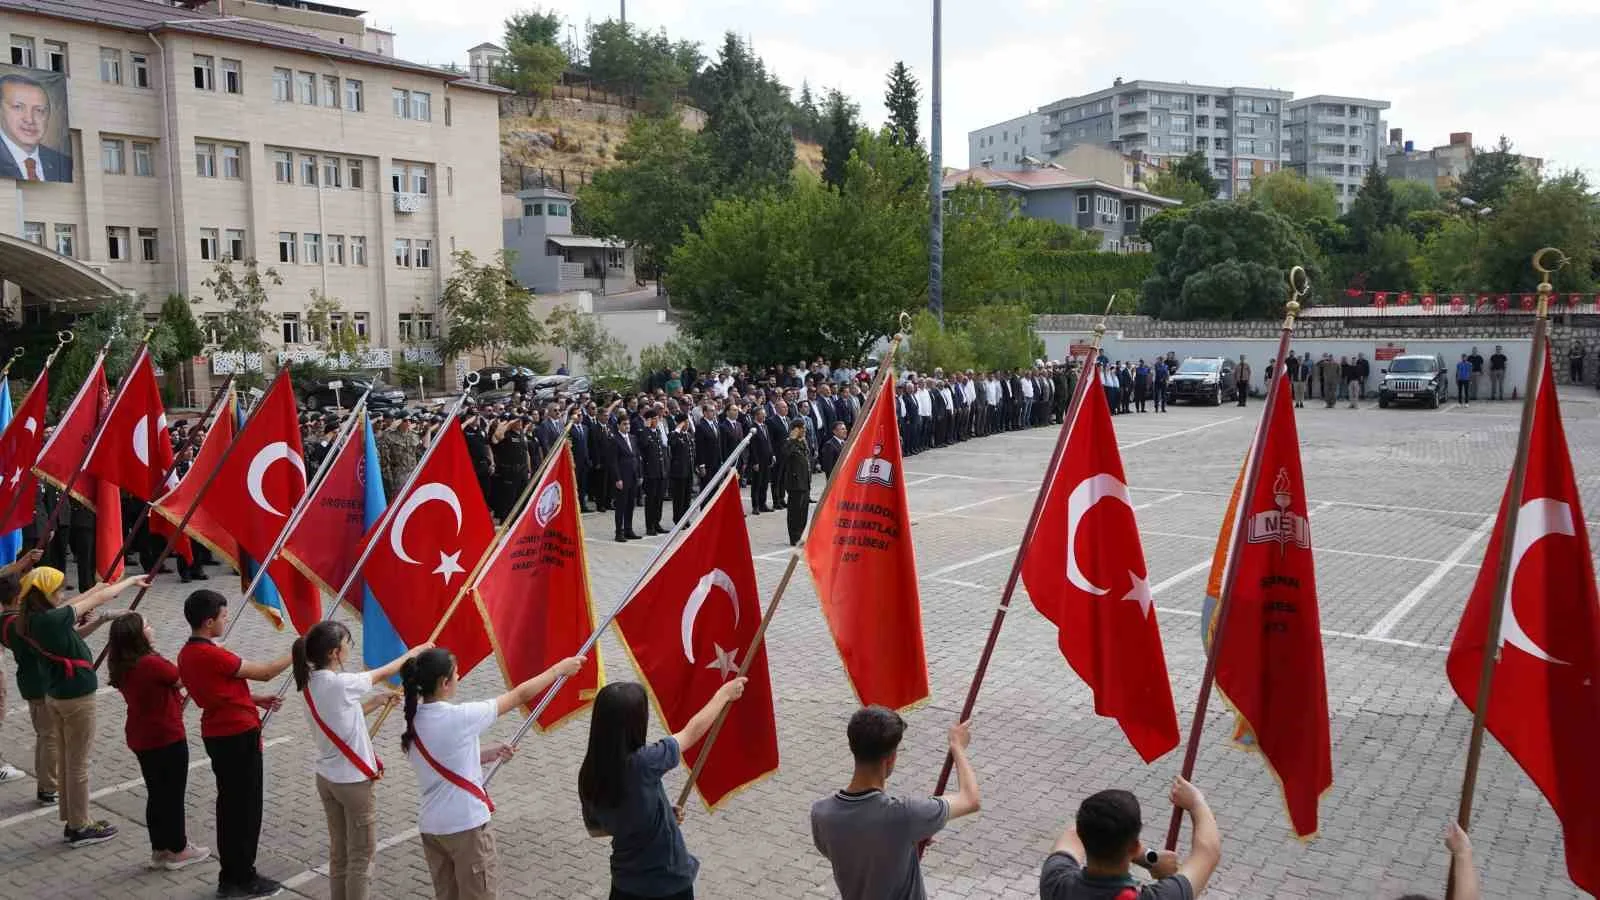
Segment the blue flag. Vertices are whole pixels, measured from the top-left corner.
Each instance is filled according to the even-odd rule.
[[[372,593],[363,580],[362,587],[363,594],[362,611],[364,635],[363,644],[363,664],[368,670],[379,668],[402,656],[408,648],[400,638]],[[384,514],[387,504],[382,481],[378,476],[380,466],[377,447],[369,418],[363,413],[361,438],[364,444],[363,474],[364,498],[363,526],[369,534]]]
[[[0,536],[0,564],[7,564],[14,561],[21,553],[22,537],[20,528]],[[12,401],[8,379],[0,379],[0,431],[10,424],[13,416]]]

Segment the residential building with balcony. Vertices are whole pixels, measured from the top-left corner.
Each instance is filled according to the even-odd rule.
[[[634,289],[634,250],[623,243],[610,239],[572,234],[573,195],[548,187],[521,190],[502,204],[515,210],[515,215],[505,218],[503,224],[505,250],[513,251],[512,270],[521,284],[539,295],[587,291],[603,294]]]
[[[1383,168],[1386,125],[1383,116],[1390,105],[1389,101],[1329,95],[1316,95],[1291,101],[1288,105],[1286,144],[1290,154],[1290,165],[1307,179],[1320,179],[1332,182],[1340,214],[1348,211],[1368,172],[1375,167]]]
[[[194,297],[201,324],[221,314],[204,283],[218,266],[253,258],[282,280],[266,286],[280,360],[315,350],[305,313],[313,292],[341,300],[345,312],[334,326],[353,328],[378,356],[437,333],[436,302],[457,249],[486,260],[501,248],[497,87],[236,13],[242,5],[230,0],[225,17],[147,0],[8,0],[5,20],[14,64],[65,73],[67,138],[74,160],[72,182],[0,181],[0,275],[12,317],[27,318],[50,308],[77,309],[113,292],[147,297],[151,317],[169,292]]]
[[[1039,162],[1044,157],[1042,134],[1043,116],[1036,112],[969,132],[969,160],[974,167],[984,166],[1000,172],[1024,168],[1024,156]]]
[[[1476,153],[1471,132],[1450,133],[1449,143],[1426,150],[1416,150],[1412,141],[1404,141],[1402,130],[1397,128],[1390,131],[1388,143],[1384,150],[1385,171],[1388,177],[1429,183],[1441,192],[1453,189],[1471,165]],[[1538,175],[1543,169],[1544,159],[1528,156],[1518,156],[1519,168],[1527,175]]]
[[[1139,228],[1144,220],[1165,209],[1180,205],[1179,201],[1073,173],[1053,164],[1001,172],[984,167],[948,172],[941,187],[946,194],[965,183],[973,182],[1017,199],[1020,214],[1070,225],[1099,236],[1102,250],[1117,252],[1147,251],[1150,247],[1139,238]]]

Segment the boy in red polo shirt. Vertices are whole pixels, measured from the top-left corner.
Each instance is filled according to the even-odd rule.
[[[213,590],[199,590],[185,600],[184,613],[193,634],[178,655],[177,665],[182,682],[201,710],[201,735],[217,781],[216,809],[218,853],[221,864],[217,894],[218,898],[254,898],[274,896],[282,890],[280,883],[256,874],[255,863],[262,818],[264,777],[259,709],[276,709],[282,702],[272,694],[251,695],[248,681],[269,682],[287,669],[292,660],[288,654],[267,664],[247,661],[214,642],[223,634],[228,620],[227,599]]]

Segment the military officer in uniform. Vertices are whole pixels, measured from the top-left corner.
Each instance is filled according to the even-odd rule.
[[[691,483],[697,467],[695,435],[690,431],[689,417],[681,412],[674,415],[674,429],[669,436],[668,447],[668,486],[672,504],[672,516],[675,524],[682,521],[689,507],[691,492]]]
[[[644,426],[637,435],[643,483],[646,536],[653,536],[666,531],[660,525],[666,491],[668,471],[667,448],[658,429],[658,412],[654,406],[649,406],[642,412]]]
[[[807,519],[811,477],[809,450],[804,420],[796,419],[790,422],[787,440],[782,451],[783,463],[781,467],[784,491],[786,495],[787,525],[791,546],[798,544],[804,530]]]
[[[507,417],[496,429],[492,438],[495,471],[491,493],[491,510],[497,521],[503,521],[508,517],[531,476],[531,462],[524,420],[519,417]]]

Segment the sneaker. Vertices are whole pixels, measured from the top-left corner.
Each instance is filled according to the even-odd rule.
[[[209,858],[211,854],[209,848],[190,843],[184,850],[178,853],[168,853],[162,863],[161,867],[169,871],[176,871]]]
[[[113,838],[117,833],[117,828],[102,819],[80,829],[67,829],[67,842],[74,848],[105,842]]]
[[[281,892],[283,888],[281,884],[273,879],[258,876],[250,882],[243,884],[237,884],[219,885],[216,895],[219,898],[263,898],[274,896]]]
[[[167,851],[152,851],[151,857],[145,867],[148,870],[157,870],[162,869],[165,862],[172,854]]]
[[[23,779],[27,777],[26,773],[12,765],[6,764],[0,764],[0,784]]]
[[[39,791],[36,795],[37,802],[42,806],[50,806],[57,805],[58,801],[58,796],[57,792],[43,791]]]

